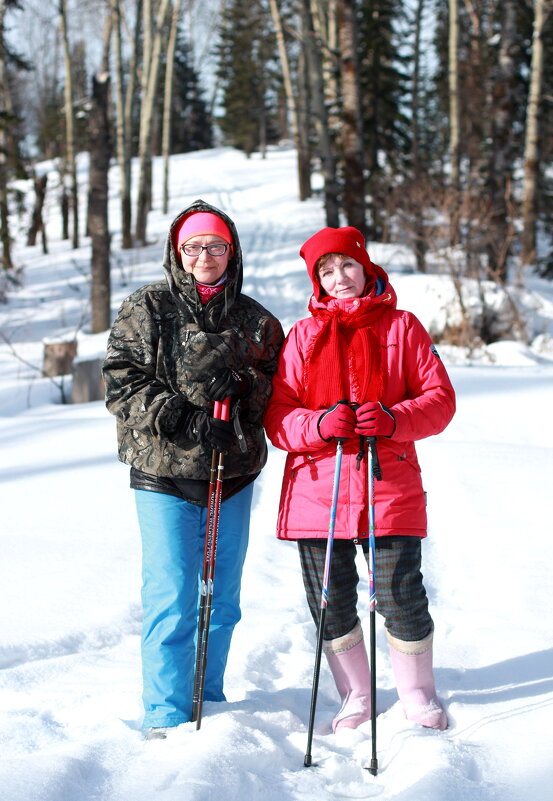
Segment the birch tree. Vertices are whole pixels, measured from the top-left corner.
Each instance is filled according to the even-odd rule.
[[[146,243],[146,236],[147,216],[150,204],[149,177],[149,170],[151,162],[151,152],[155,103],[159,79],[161,51],[161,41],[165,21],[170,4],[170,0],[161,0],[151,38],[151,45],[145,46],[143,67],[144,73],[143,85],[145,89],[142,100],[140,119],[139,148],[139,175],[138,196],[136,216],[136,240],[142,244]],[[146,0],[144,4],[144,29],[148,29],[150,2]]]
[[[13,268],[11,252],[11,241],[9,227],[9,214],[7,193],[8,189],[7,164],[7,142],[6,127],[8,123],[7,82],[5,58],[6,57],[4,29],[6,5],[5,0],[0,0],[0,240],[2,248],[2,270],[8,270]],[[1,286],[0,293],[4,294]]]
[[[320,45],[320,61],[323,79],[325,105],[327,109],[328,125],[332,143],[334,148],[339,140],[342,120],[341,115],[341,101],[340,70],[338,57],[339,49],[338,19],[337,19],[339,0],[310,0],[314,30]]]
[[[551,0],[534,0],[534,13],[530,83],[526,114],[524,157],[524,173],[522,211],[523,225],[521,240],[521,261],[523,266],[535,263],[536,257],[537,195],[539,164],[539,111],[542,98],[544,59],[543,33],[546,20],[553,7]]]
[[[425,0],[418,0],[415,10],[415,20],[413,59],[413,71],[411,115],[413,181],[413,206],[415,254],[418,272],[426,272],[426,240],[424,222],[424,208],[425,192],[421,191],[423,184],[423,172],[421,160],[420,123],[421,111],[420,107],[421,81],[421,52],[422,28]]]
[[[129,126],[131,121],[126,119],[122,50],[121,9],[120,0],[112,0],[111,10],[112,14],[114,57],[116,124],[116,153],[119,170],[120,185],[121,218],[122,248],[127,249],[132,247],[131,218],[130,151],[130,131]],[[129,85],[127,92],[133,91],[129,78]]]
[[[75,128],[75,121],[73,103],[73,84],[67,18],[67,0],[59,0],[59,17],[64,60],[65,85],[64,90],[66,155],[67,171],[70,181],[70,195],[73,218],[72,235],[72,248],[79,248],[79,228],[78,187],[76,161]]]
[[[178,27],[181,9],[181,0],[174,0],[167,52],[164,93],[163,116],[162,143],[163,169],[163,213],[168,214],[169,196],[169,160],[171,145],[171,127],[172,119],[175,55]]]
[[[301,126],[298,105],[294,91],[293,86],[281,15],[279,7],[278,0],[270,0],[271,13],[275,29],[287,104],[288,118],[297,155],[297,167],[299,199],[303,201],[311,196],[311,183],[310,156],[307,138],[300,135]]]
[[[142,20],[144,15],[143,0],[137,0],[135,8],[135,18],[134,33],[131,45],[131,56],[129,66],[127,88],[125,98],[124,114],[126,143],[125,160],[125,168],[126,172],[125,183],[129,190],[128,224],[128,233],[126,233],[128,247],[132,247],[131,222],[132,213],[130,208],[131,176],[131,150],[133,115],[137,102],[137,90],[138,78],[137,73],[141,43]]]
[[[450,225],[450,244],[455,246],[459,241],[459,215],[460,179],[459,173],[460,157],[460,123],[459,100],[459,19],[458,0],[449,0],[448,73],[449,103],[449,147],[451,204]]]

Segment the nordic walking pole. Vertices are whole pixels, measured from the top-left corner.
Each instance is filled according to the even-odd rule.
[[[318,689],[326,613],[332,556],[339,486],[343,449],[343,440],[338,438],[337,442],[335,468],[332,495],[329,528],[327,543],[320,608],[315,662],[312,691],[307,746],[304,762],[304,767],[310,767],[312,763],[311,751]]]
[[[194,723],[198,719],[199,693],[204,633],[204,626],[207,595],[207,586],[210,555],[212,544],[214,500],[218,457],[218,452],[213,448],[212,454],[208,492],[206,531],[204,541],[204,552],[200,596],[197,637],[197,642],[193,691],[193,702],[191,719]],[[221,405],[216,401],[216,407]],[[214,414],[218,412],[217,407]]]
[[[371,704],[371,729],[372,749],[371,760],[369,770],[372,775],[377,775],[378,765],[376,743],[376,671],[375,667],[376,659],[376,621],[375,617],[376,599],[375,572],[375,513],[374,490],[374,479],[381,480],[380,466],[378,460],[375,437],[367,437],[368,461],[368,503],[369,525],[369,585],[370,603],[369,608],[370,630]]]
[[[196,721],[196,730],[200,729],[201,725],[210,621],[213,597],[213,586],[222,490],[224,466],[224,454],[213,448],[208,495],[208,503],[199,613],[197,647],[193,696],[192,721]],[[230,398],[226,398],[223,402],[215,402],[213,418],[229,421],[230,413]]]

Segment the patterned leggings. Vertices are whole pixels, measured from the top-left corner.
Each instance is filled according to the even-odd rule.
[[[428,602],[421,572],[421,539],[415,536],[384,536],[376,538],[375,575],[377,604],[376,609],[384,618],[385,626],[391,635],[403,641],[420,641],[433,631],[433,622],[428,609]],[[330,640],[343,636],[352,630],[357,622],[357,587],[359,580],[356,564],[356,544],[350,540],[334,540],[324,638]],[[327,540],[323,539],[298,539],[298,545],[306,596],[313,619],[318,626]],[[369,543],[363,540],[362,547],[367,564],[369,557]]]

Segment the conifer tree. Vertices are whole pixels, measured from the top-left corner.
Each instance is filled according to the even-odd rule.
[[[171,148],[173,153],[187,152],[211,147],[213,143],[213,136],[211,120],[204,97],[198,74],[192,64],[191,49],[183,30],[179,29],[177,39],[173,93],[173,106]]]
[[[272,29],[270,12],[264,0],[232,0],[223,9],[218,50],[219,64],[217,73],[222,93],[221,101],[223,112],[219,120],[220,127],[229,143],[242,150],[249,156],[253,151],[276,139],[276,96],[279,84],[275,35]]]
[[[389,189],[386,173],[389,169],[400,171],[408,147],[409,139],[409,123],[402,106],[408,91],[408,81],[405,65],[405,57],[400,52],[394,26],[403,14],[403,0],[361,0],[359,15],[359,54],[361,93],[363,100],[364,143],[366,164],[369,174],[368,188],[371,199],[369,206],[372,219],[369,227],[372,237],[382,237],[385,233],[385,224],[382,216],[386,209],[386,199]]]

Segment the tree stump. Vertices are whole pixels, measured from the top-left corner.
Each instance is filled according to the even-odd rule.
[[[99,358],[91,358],[89,359],[77,359],[73,365],[72,398],[72,403],[78,403],[103,400],[105,395],[105,388],[102,373],[102,367],[103,359]]]
[[[72,372],[73,362],[77,352],[77,340],[72,341],[50,342],[44,342],[43,361],[43,369],[42,373],[44,377],[51,377],[69,374]]]

